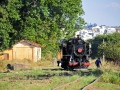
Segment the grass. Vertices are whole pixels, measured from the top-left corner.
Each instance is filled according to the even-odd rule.
[[[93,84],[92,87],[93,87],[97,88],[93,90],[120,90],[120,77],[119,79],[120,75],[120,71],[116,72],[114,69],[114,71],[110,70],[105,70],[104,74],[100,77],[99,81]]]
[[[75,84],[71,85],[71,87],[69,89],[71,90],[77,87],[78,89],[83,87],[92,81],[96,78],[95,74],[96,70],[91,71],[94,73],[90,74],[83,74],[83,72],[77,71],[79,72],[66,71],[62,71],[58,69],[54,70],[50,69],[43,69],[43,70],[39,68],[40,69],[36,68],[33,68],[35,69],[29,70],[13,71],[9,73],[0,73],[0,83],[3,83],[1,84],[0,85],[0,90],[9,90],[7,89],[12,90],[52,90],[52,89],[61,85],[63,85],[67,83],[71,82],[79,78],[81,78],[80,82],[78,82]],[[76,86],[78,85],[79,87]],[[43,76],[43,80],[42,78]],[[64,90],[63,88],[62,90]]]
[[[103,73],[103,74],[98,81],[99,82],[97,82],[91,86],[94,87],[94,88],[95,89],[94,90],[114,90],[120,90],[120,77],[119,79],[120,75],[120,67],[117,66],[112,64],[113,63],[110,63],[102,62],[102,67],[99,69],[97,70],[101,70]],[[88,89],[90,90],[93,90],[92,87],[92,89]]]
[[[104,68],[103,66],[101,69],[104,73],[103,74],[100,78],[100,82],[110,83],[113,84],[120,85],[120,77],[119,79],[120,75],[120,67],[117,66],[109,63],[108,66],[105,62],[104,64]],[[107,66],[105,66],[105,65],[106,65]]]
[[[100,78],[100,82],[110,83],[120,85],[120,77],[119,79],[120,75],[120,70],[119,72],[107,71],[105,72],[104,73]]]
[[[61,69],[52,66],[53,64],[52,62],[48,61],[40,61],[37,63],[32,63],[27,61],[23,63],[30,64],[32,67],[34,67],[29,70],[12,71],[8,73],[0,73],[0,90],[36,90],[51,90],[56,87],[60,86],[73,81],[77,79],[78,78],[80,78],[80,81],[78,81],[67,86],[68,87],[63,87],[58,90],[79,90],[85,86],[87,85],[94,80],[103,73],[103,74],[100,78],[100,79],[97,83],[93,84],[93,87],[98,88],[94,90],[120,90],[120,73],[119,68],[118,68],[113,65],[109,65],[104,62],[101,63],[103,64],[102,67],[99,69],[98,70],[94,64],[93,63],[89,68],[91,71],[91,73],[87,74],[84,73],[84,71],[77,72],[67,71],[59,70]],[[6,61],[0,61],[0,66],[4,69],[0,69],[3,70],[6,68],[3,66],[10,62]],[[53,67],[55,69],[49,68],[47,67]],[[43,67],[45,68],[43,69],[42,69]],[[94,61],[92,62],[94,63]],[[43,66],[47,66],[45,67]],[[21,64],[21,61],[20,62]]]
[[[49,67],[53,67],[54,66],[55,67],[53,62],[52,61],[42,60],[37,62],[33,62],[29,60],[0,60],[0,72],[4,72],[7,71],[7,64],[16,64],[14,63],[19,64],[28,65],[30,69],[33,68],[31,69],[36,69],[42,67],[42,68],[45,67],[43,68],[47,67],[45,68]],[[57,65],[56,64],[56,66],[57,66]]]
[[[94,84],[94,87],[98,88],[100,90],[120,90],[120,86],[115,84],[110,83],[98,82]]]
[[[9,90],[7,89],[12,90],[50,90],[55,87],[61,84],[66,84],[64,83],[70,82],[78,77],[76,76],[69,77],[63,76],[55,76],[51,78],[41,80],[35,79],[39,76],[42,76],[43,75],[43,71],[45,75],[45,72],[44,71],[38,70],[37,71],[39,72],[35,72],[33,71],[29,73],[25,73],[24,75],[23,74],[18,74],[20,75],[15,74],[15,72],[8,74],[1,75],[0,82],[1,83],[3,84],[0,84],[0,90]],[[20,78],[21,75],[23,76],[25,76],[29,75],[30,76],[28,80],[25,78],[25,80],[21,80],[16,78]],[[3,77],[5,76],[9,78],[7,78]]]
[[[82,76],[84,77],[80,77],[80,81],[77,82],[70,85],[66,87],[64,87],[58,90],[78,90],[82,89],[82,88],[90,83],[97,78],[94,76]]]

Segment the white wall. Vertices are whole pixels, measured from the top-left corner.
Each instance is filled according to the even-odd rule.
[[[37,48],[37,61],[41,60],[41,48]]]
[[[33,61],[36,62],[37,62],[37,47],[34,47],[33,50]]]

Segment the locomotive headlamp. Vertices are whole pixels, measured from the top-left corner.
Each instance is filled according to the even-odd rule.
[[[81,53],[82,51],[82,49],[80,48],[78,48],[78,52]]]

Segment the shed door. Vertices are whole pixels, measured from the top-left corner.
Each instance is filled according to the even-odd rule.
[[[4,53],[4,58],[5,60],[9,60],[9,54],[8,53]]]

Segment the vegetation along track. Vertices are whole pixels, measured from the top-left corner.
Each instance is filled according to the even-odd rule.
[[[88,88],[96,82],[98,81],[101,75],[99,77],[94,80],[89,84],[83,88],[81,89],[84,90],[90,90],[86,88]]]
[[[41,69],[46,72],[45,73],[40,75],[41,74],[36,75],[38,74],[33,75],[35,74],[28,74],[18,75],[18,72],[14,71],[6,72],[4,73],[15,73],[15,75],[11,75],[9,74],[6,76],[2,76],[0,77],[4,82],[4,79],[13,80],[41,80],[48,79],[55,76],[72,76],[76,74],[80,74],[80,72],[76,72],[76,70],[71,71],[67,71],[59,68],[54,68],[56,69]]]
[[[91,69],[78,69],[80,70],[76,70],[70,71],[74,74],[72,75],[78,74],[79,75],[80,73],[80,76],[86,75],[84,76],[89,75],[92,73]],[[59,86],[54,88],[53,90],[60,90],[60,88],[66,87],[78,82],[83,78],[80,77],[78,78],[73,81]]]
[[[79,76],[75,79],[68,82],[70,83],[65,82],[67,83],[64,83],[64,86],[62,82],[62,84],[59,84],[51,89],[56,90],[60,90],[60,88],[70,86],[71,84],[75,84],[81,80],[82,78],[80,77],[84,76],[88,76],[92,75],[97,76],[100,74],[97,75],[97,73],[99,69],[97,70],[89,69],[83,70],[85,69],[75,70],[69,71],[58,68],[51,68],[53,69],[49,68],[51,69],[43,69],[41,70],[45,72],[42,74],[39,73],[37,74],[30,73],[32,72],[28,70],[29,73],[26,72],[28,71],[25,71],[21,72],[25,74],[20,75],[20,72],[17,73],[16,71],[11,72],[7,74],[6,75],[5,77],[4,75],[0,76],[0,77],[2,81],[3,82],[8,81],[13,82],[19,80],[24,80],[22,81],[27,80],[38,81],[47,80],[45,79],[49,80],[49,78],[54,77],[71,77],[75,75]],[[40,71],[35,71],[38,72]],[[12,74],[15,73],[14,75]]]

